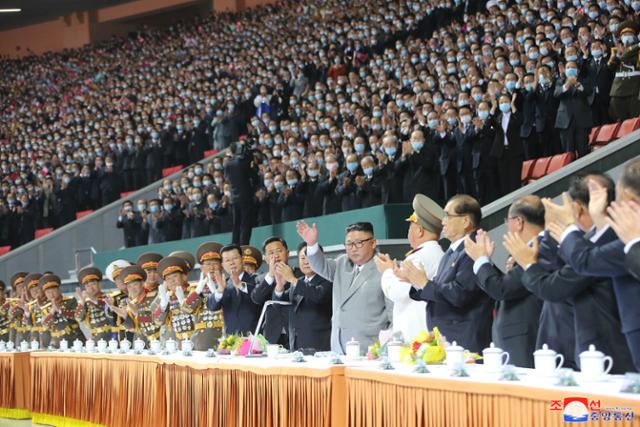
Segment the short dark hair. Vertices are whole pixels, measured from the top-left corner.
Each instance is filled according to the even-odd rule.
[[[369,222],[356,222],[346,227],[345,234],[347,234],[351,232],[359,231],[371,233],[372,237],[374,234],[374,230],[373,225]]]
[[[636,159],[629,162],[625,165],[624,169],[619,181],[622,187],[631,191],[634,195],[640,196],[640,159]]]
[[[305,250],[307,247],[307,243],[303,241],[298,245],[296,253],[297,251],[298,255],[300,252]],[[323,247],[320,245],[318,245],[320,251],[323,251]]]
[[[569,195],[571,199],[580,203],[587,207],[590,200],[588,184],[588,179],[593,179],[597,181],[607,189],[607,200],[610,204],[615,198],[615,183],[609,175],[598,172],[584,172],[579,174],[571,180],[568,191]]]
[[[266,252],[266,247],[270,244],[276,242],[278,242],[282,244],[287,251],[288,251],[288,246],[285,240],[277,236],[273,236],[266,239],[263,244],[263,252]]]
[[[542,227],[545,227],[545,208],[538,196],[529,195],[531,196],[526,196],[519,199],[513,203],[509,211],[512,216],[520,216],[525,222]]]
[[[478,201],[474,198],[468,195],[460,194],[452,197],[448,202],[456,202],[454,209],[455,213],[459,215],[469,215],[469,216],[474,227],[475,228],[479,227],[482,217],[481,207]]]
[[[230,244],[223,247],[220,252],[221,256],[226,252],[234,251],[234,250],[238,252],[238,253],[242,258],[242,250],[240,246],[235,244]]]

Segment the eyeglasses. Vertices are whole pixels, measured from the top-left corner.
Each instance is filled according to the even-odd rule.
[[[507,216],[504,218],[504,222],[507,223],[511,220],[518,219],[522,218],[519,216]]]
[[[363,247],[366,242],[373,240],[372,238],[368,238],[368,239],[354,241],[352,242],[345,242],[345,246],[349,249],[359,249]]]
[[[443,219],[447,219],[454,218],[463,217],[467,215],[465,214],[450,214],[446,212],[444,212]]]

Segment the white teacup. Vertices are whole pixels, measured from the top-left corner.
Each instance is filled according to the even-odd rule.
[[[186,339],[182,341],[181,340],[181,345],[182,351],[186,352],[190,352],[193,351],[194,346],[192,341],[190,339]]]
[[[35,350],[34,351],[39,349],[39,341],[35,340],[32,340],[30,344],[30,345],[31,350]]]
[[[161,345],[160,341],[156,340],[152,340],[150,343],[150,350],[155,353],[158,353],[161,349]]]
[[[509,354],[501,349],[495,346],[493,342],[491,342],[490,347],[483,350],[483,360],[485,371],[492,372],[500,372],[504,366],[508,364],[509,358]]]
[[[170,339],[165,342],[165,348],[167,352],[172,353],[176,352],[177,348],[177,344],[175,340],[171,339]]]
[[[6,349],[9,351],[13,351],[15,347],[15,345],[13,341],[8,341],[6,344]]]
[[[465,361],[464,354],[464,348],[458,345],[456,341],[453,341],[453,343],[445,349],[446,355],[446,363],[448,367],[453,368],[460,365],[463,365]]]
[[[129,340],[125,339],[120,342],[120,348],[124,351],[126,352],[130,350],[131,348],[131,343]]]
[[[99,352],[105,352],[107,349],[108,345],[105,339],[100,339],[97,344],[97,348]]]
[[[143,340],[138,338],[134,342],[134,350],[136,351],[140,351],[144,350],[145,346],[145,344]]]
[[[354,360],[359,358],[360,356],[360,343],[357,341],[352,336],[351,340],[346,343],[346,358],[349,359]]]
[[[88,352],[92,352],[95,350],[96,344],[94,340],[92,339],[88,339],[85,344],[85,347]]]
[[[76,351],[81,351],[83,347],[83,344],[81,340],[77,339],[73,342],[73,349]]]
[[[30,347],[30,343],[25,340],[23,340],[20,344],[20,350],[21,352],[25,352],[29,351]]]
[[[533,353],[534,357],[534,363],[536,372],[544,376],[549,376],[554,375],[563,364],[564,360],[564,356],[548,348],[547,344],[543,344],[543,347]]]
[[[6,343],[4,341],[0,340],[0,351],[6,351]]]
[[[603,377],[609,373],[613,365],[613,360],[611,356],[606,356],[601,352],[596,350],[594,345],[590,345],[589,350],[585,351],[580,354],[580,366],[582,374],[589,379],[598,379]],[[605,363],[608,366],[605,368]]]
[[[278,344],[269,344],[267,347],[267,356],[270,358],[277,358],[283,346]]]
[[[113,352],[117,351],[119,347],[119,344],[117,340],[113,339],[111,339],[108,344],[109,350]]]
[[[59,343],[59,348],[64,351],[68,350],[69,346],[69,344],[67,340],[66,339],[62,339]]]

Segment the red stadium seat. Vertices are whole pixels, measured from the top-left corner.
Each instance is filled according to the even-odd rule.
[[[621,124],[616,133],[614,139],[618,139],[631,133],[639,128],[640,128],[640,118],[635,118],[627,119]]]
[[[537,159],[533,159],[531,160],[527,160],[523,162],[521,176],[521,181],[524,185],[528,182],[531,177],[532,171]]]
[[[533,168],[529,182],[532,182],[543,177],[546,173],[550,162],[551,162],[551,157],[544,157],[536,160],[535,164]]]
[[[135,193],[133,192],[135,191],[130,191],[128,192],[121,192],[120,194],[120,198],[125,198],[131,194]]]
[[[559,154],[552,157],[547,169],[547,175],[558,170],[567,165],[575,160],[575,152],[569,152],[567,153]]]
[[[48,228],[38,229],[35,231],[35,239],[37,239],[46,235],[50,233],[55,229],[51,227],[52,228]]]
[[[166,177],[171,175],[183,169],[183,166],[181,165],[177,165],[177,166],[166,168],[163,169],[162,172],[163,177]]]
[[[204,158],[207,158],[216,154],[220,151],[219,150],[214,148],[215,149],[208,150],[204,152]]]
[[[589,144],[591,145],[595,144],[595,141],[598,134],[601,128],[599,127],[595,127],[591,129],[591,130],[589,138]]]
[[[616,132],[620,126],[620,123],[614,123],[601,126],[600,130],[597,135],[594,142],[595,145],[605,145],[615,139]]]
[[[10,246],[3,246],[1,247],[0,248],[0,256],[5,254],[11,251],[12,247]]]
[[[94,211],[92,210],[87,210],[83,211],[80,211],[76,213],[76,219],[79,219],[92,213]]]

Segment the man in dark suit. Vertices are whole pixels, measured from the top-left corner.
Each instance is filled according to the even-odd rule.
[[[458,185],[457,183],[458,192],[470,195],[478,199],[478,194],[474,183],[473,170],[473,156],[472,152],[474,143],[477,137],[474,125],[471,123],[472,117],[470,107],[460,107],[459,125],[454,131],[454,137],[456,141],[457,160],[456,164],[457,168]]]
[[[263,247],[264,257],[269,267],[268,272],[263,276],[257,280],[257,285],[251,294],[251,299],[257,304],[262,305],[267,301],[273,299],[277,296],[288,290],[290,285],[296,281],[289,282],[283,273],[288,265],[288,247],[285,240],[274,236],[267,239],[264,243]],[[264,327],[264,335],[268,342],[275,344],[280,344],[288,348],[290,340],[288,335],[289,329],[288,321],[289,317],[288,311],[289,307],[278,305],[272,305],[267,309]]]
[[[588,134],[592,124],[591,108],[589,106],[588,100],[593,90],[593,86],[587,74],[578,75],[578,64],[572,60],[566,63],[565,77],[557,80],[554,93],[555,98],[559,100],[559,106],[554,127],[560,130],[560,137],[564,153],[577,151],[579,156],[583,156],[589,153],[588,142]]]
[[[252,160],[251,155],[241,142],[231,144],[233,157],[229,159],[224,167],[224,174],[231,187],[231,194],[230,199],[232,223],[232,242],[235,244],[250,244],[251,231],[253,220],[253,201],[257,179],[257,173],[255,169],[252,165]]]
[[[613,202],[608,209],[609,216],[606,221],[615,231],[617,235],[625,244],[624,250],[625,254],[625,264],[628,272],[636,279],[640,281],[640,241],[640,204],[635,200],[620,202]]]
[[[520,136],[523,142],[525,160],[534,159],[540,157],[538,148],[539,144],[539,135],[536,128],[536,105],[535,78],[534,74],[528,74],[524,76],[525,87],[524,87],[522,107],[523,113],[523,119],[520,131]]]
[[[396,162],[396,173],[400,173],[403,177],[402,192],[404,202],[411,202],[417,193],[423,194],[433,199],[438,199],[439,195],[439,172],[438,165],[439,147],[435,144],[433,140],[426,141],[424,133],[420,129],[412,132],[410,139],[402,144],[402,154],[398,162]]]
[[[290,341],[289,345],[292,350],[304,349],[309,352],[316,351],[330,351],[331,321],[332,311],[331,307],[332,293],[332,283],[314,273],[310,266],[305,253],[307,245],[303,242],[297,248],[299,267],[304,276],[296,278],[292,269],[286,265],[282,270],[286,280],[290,283],[290,288],[282,293],[275,292],[275,296],[280,300],[290,301],[293,305],[289,310],[289,333]]]
[[[124,202],[116,223],[117,228],[122,228],[124,233],[124,243],[126,248],[137,246],[137,238],[141,231],[142,227],[142,220],[139,214],[133,211],[133,205],[131,201],[126,201]]]
[[[510,361],[517,366],[533,368],[533,352],[535,348],[542,302],[522,285],[523,266],[509,261],[510,268],[504,273],[491,263],[490,258],[495,246],[486,233],[481,230],[476,236],[476,243],[469,236],[465,240],[465,251],[474,261],[473,270],[477,277],[479,287],[496,301],[496,313],[492,330],[492,339],[495,344],[510,354]],[[513,203],[508,212],[507,225],[509,232],[518,235],[526,242],[532,242],[537,239],[544,226],[544,208],[538,196],[526,196]]]
[[[219,272],[214,273],[214,279],[217,289],[207,300],[207,308],[211,311],[223,310],[225,334],[241,334],[246,335],[254,332],[259,318],[262,306],[253,302],[250,296],[255,287],[255,276],[244,272],[241,247],[235,245],[229,245],[221,249],[222,265],[229,278],[225,281]]]
[[[594,40],[591,45],[591,54],[588,61],[585,65],[589,80],[593,86],[592,92],[588,99],[590,107],[592,111],[593,126],[601,126],[599,125],[610,123],[612,120],[609,114],[609,103],[610,99],[609,95],[615,74],[609,67],[607,63],[609,59],[607,46],[601,40]]]
[[[572,331],[562,329],[562,324],[548,324],[541,322],[540,329],[555,330],[558,337],[557,342],[539,341],[538,348],[547,343],[555,350],[565,355],[565,366],[571,366],[567,361],[567,356],[579,366],[579,354],[587,350],[591,344],[604,353],[615,355],[614,373],[623,373],[634,369],[631,356],[621,329],[619,314],[611,282],[609,278],[584,276],[578,274],[558,256],[557,243],[546,232],[541,242],[541,246],[552,250],[539,250],[525,246],[522,241],[506,243],[519,263],[529,265],[522,277],[524,286],[545,301],[545,305],[563,303],[569,304],[573,313]],[[588,230],[584,238],[595,240],[595,244],[603,244],[616,238],[611,228],[604,232],[597,234],[588,210],[589,194],[586,182],[590,179],[597,179],[607,184],[613,195],[613,181],[607,176],[598,174],[575,178],[570,185],[569,191],[575,220],[581,230]],[[567,354],[568,350],[562,345],[571,340],[571,332],[575,340],[573,354]]]
[[[554,91],[555,83],[550,69],[545,64],[537,68],[536,79],[534,83],[535,99],[535,129],[538,135],[539,147],[539,154],[545,156],[550,156],[561,152],[560,146],[559,137],[555,128],[555,123],[558,107],[558,101],[554,96]]]
[[[640,315],[636,303],[640,298],[640,283],[628,273],[625,263],[624,243],[618,239],[606,242],[599,239],[594,242],[584,238],[584,233],[574,223],[567,195],[562,206],[547,201],[544,206],[551,211],[552,222],[550,229],[553,237],[560,242],[559,253],[578,274],[597,277],[608,277],[612,279],[622,325],[622,330],[633,358],[636,369],[640,369]],[[610,192],[601,182],[591,179],[589,183],[589,210],[598,234],[603,233],[606,228],[606,211],[608,200],[612,199]],[[618,200],[623,201],[633,197],[640,197],[640,161],[634,160],[627,164],[617,184]]]
[[[520,137],[520,131],[522,120],[521,113],[516,109],[515,102],[515,96],[511,97],[503,94],[499,98],[499,107],[500,113],[495,116],[493,125],[495,129],[494,139],[490,154],[497,162],[499,166],[498,171],[500,186],[500,196],[505,195],[519,188],[521,184],[521,173],[524,156],[524,151],[522,141]]]
[[[491,313],[493,302],[478,285],[473,270],[473,260],[465,253],[464,246],[465,237],[474,234],[481,220],[481,209],[479,203],[468,195],[456,195],[444,207],[443,228],[443,235],[452,242],[442,259],[435,277],[429,278],[423,270],[417,268],[410,262],[404,262],[397,275],[401,279],[411,283],[410,298],[420,301],[427,301],[427,324],[429,328],[438,327],[450,342],[455,341],[472,352],[481,352],[491,341]]]

